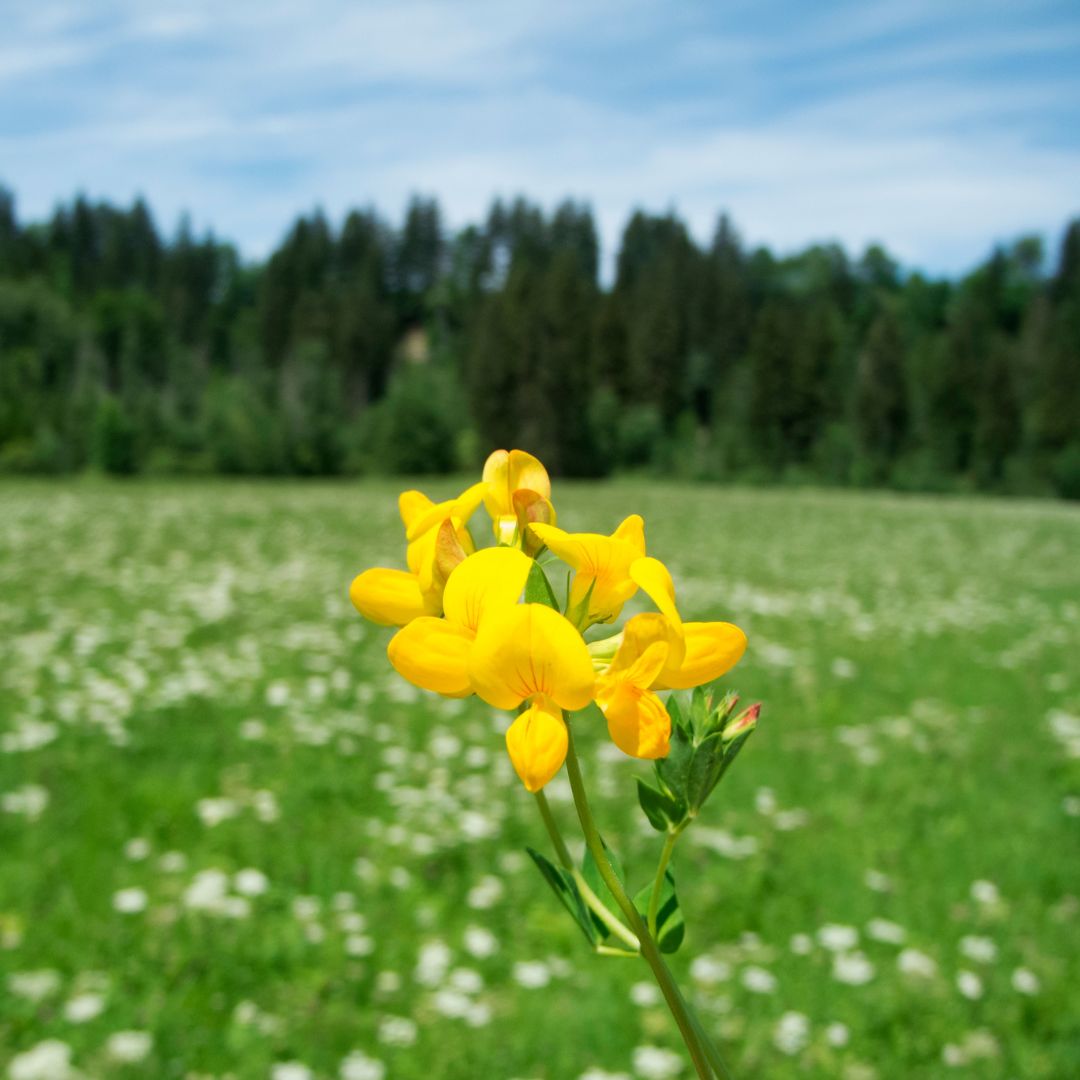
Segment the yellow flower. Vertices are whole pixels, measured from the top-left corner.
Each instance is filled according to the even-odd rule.
[[[551,483],[546,469],[538,459],[526,451],[516,450],[494,450],[485,463],[482,476],[483,500],[492,520],[497,543],[512,545],[517,539],[524,547],[527,543],[527,526],[532,522],[555,522],[555,513],[551,501]]]
[[[451,697],[462,697],[474,692],[469,676],[469,656],[482,621],[488,612],[517,604],[533,562],[517,549],[497,547],[482,550],[466,558],[449,576],[443,598],[445,618],[426,616],[415,618],[396,633],[388,645],[388,656],[395,669],[409,681],[422,688]]]
[[[408,572],[383,568],[368,569],[356,577],[350,587],[350,599],[363,616],[378,624],[402,626],[423,615],[437,615],[442,609],[443,590],[452,568],[475,550],[466,522],[479,505],[482,497],[482,485],[477,484],[455,499],[436,504],[421,492],[414,490],[403,492],[399,498],[399,511],[406,530]]]
[[[594,696],[594,677],[590,655],[580,634],[563,615],[543,605],[530,603],[491,611],[482,624],[468,659],[469,675],[474,690],[486,702],[498,708],[512,709],[528,701],[530,706],[517,717],[506,733],[507,749],[519,778],[530,792],[538,791],[552,778],[564,762],[569,742],[561,710],[573,711],[586,707]]]
[[[658,613],[643,613],[629,619],[622,633],[607,641],[594,643],[590,650],[602,672],[611,670],[604,667],[604,658],[616,650],[611,667],[621,654],[623,666],[631,665],[659,642],[666,647],[663,664],[648,686],[655,691],[688,689],[711,682],[725,674],[738,663],[746,650],[747,640],[745,633],[734,624],[723,622],[673,622],[668,616]]]
[[[552,552],[575,570],[566,610],[579,626],[615,620],[627,600],[636,592],[638,587],[629,574],[631,565],[645,555],[644,523],[640,515],[631,515],[622,522],[611,536],[591,533],[569,533],[553,525],[538,523],[532,525],[531,530]],[[588,597],[588,611],[583,609]]]
[[[650,688],[659,676],[667,661],[670,646],[664,640],[652,641],[642,653],[638,651],[637,642],[624,636],[623,642],[605,673],[598,678],[596,686],[596,702],[605,716],[610,737],[624,753],[637,758],[652,759],[666,756],[669,750],[670,718],[664,704]]]

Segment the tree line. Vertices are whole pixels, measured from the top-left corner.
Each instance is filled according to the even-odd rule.
[[[42,222],[20,223],[12,196],[0,188],[0,471],[54,473],[75,471],[329,475],[374,472],[443,472],[473,467],[492,446],[526,446],[562,476],[597,476],[634,468],[690,478],[873,485],[923,490],[982,490],[1080,496],[1080,219],[1070,224],[1052,261],[1034,236],[1000,247],[960,281],[906,272],[878,245],[855,258],[831,243],[783,257],[744,245],[729,218],[720,216],[710,243],[701,246],[675,214],[634,213],[623,231],[610,288],[601,285],[597,229],[588,206],[568,201],[550,213],[524,199],[494,202],[484,223],[449,231],[434,200],[414,197],[398,227],[371,211],[352,211],[337,229],[319,211],[299,219],[264,263],[246,263],[232,246],[183,223],[165,238],[141,199],[126,209],[77,198]]]

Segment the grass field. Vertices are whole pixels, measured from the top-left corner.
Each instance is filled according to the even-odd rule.
[[[391,484],[224,484],[180,485],[6,484],[0,494],[0,1068],[14,1080],[68,1076],[397,1080],[679,1076],[663,1049],[680,1051],[677,1034],[639,961],[594,959],[522,850],[547,844],[532,801],[513,777],[501,743],[506,721],[481,703],[438,701],[401,683],[384,659],[388,632],[363,623],[345,599],[349,579],[367,565],[402,565],[401,533]],[[631,510],[645,514],[651,550],[672,567],[685,616],[730,619],[747,629],[751,648],[725,684],[765,703],[760,729],[674,860],[689,931],[674,964],[741,1077],[1074,1077],[1080,1066],[1080,512],[1060,505],[794,492],[752,492],[628,483],[557,486],[556,501],[566,527],[609,529]],[[633,798],[642,765],[622,757],[583,719],[578,725],[601,826],[643,885],[658,847]],[[563,779],[550,788],[555,811],[570,828],[572,808]]]

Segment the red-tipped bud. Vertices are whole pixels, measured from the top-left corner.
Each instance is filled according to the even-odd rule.
[[[743,711],[724,727],[722,738],[725,742],[729,742],[753,730],[756,726],[761,710],[761,703],[756,703]]]

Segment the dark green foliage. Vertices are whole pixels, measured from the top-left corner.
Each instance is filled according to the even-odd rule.
[[[188,219],[166,240],[142,200],[123,210],[79,197],[39,225],[19,222],[13,197],[0,187],[0,471],[56,472],[85,468],[319,475],[368,470],[423,472],[475,467],[491,448],[519,446],[538,454],[556,475],[596,476],[620,469],[647,469],[679,477],[889,484],[912,489],[974,488],[1073,495],[1080,408],[1080,221],[1070,224],[1049,277],[1040,239],[1026,236],[999,250],[961,282],[934,281],[906,272],[879,246],[852,260],[837,245],[818,245],[786,258],[744,248],[730,219],[721,215],[710,244],[699,247],[677,216],[634,213],[623,232],[610,290],[600,286],[598,233],[589,207],[568,201],[549,213],[523,199],[494,203],[485,222],[449,234],[435,200],[414,197],[398,230],[370,211],[349,213],[339,228],[318,211],[298,220],[263,265],[244,265],[232,247],[194,231]]]

